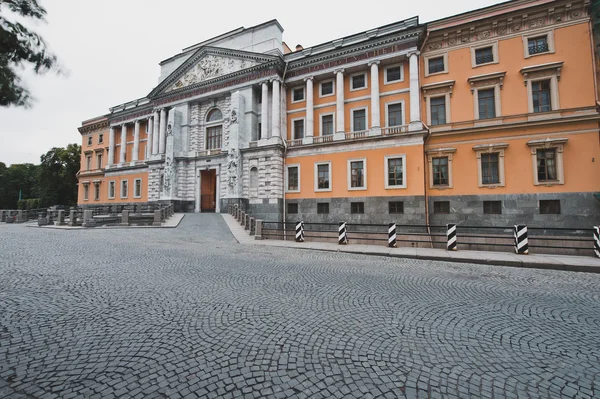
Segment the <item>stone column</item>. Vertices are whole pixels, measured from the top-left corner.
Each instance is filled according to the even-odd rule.
[[[419,71],[418,58],[419,52],[415,51],[409,54],[409,71],[410,93],[410,123],[409,130],[421,130],[423,127],[421,122],[420,107],[419,78]]]
[[[267,81],[263,81],[261,87],[262,85],[262,91],[261,114],[261,139],[263,140],[267,139],[268,131],[268,94],[269,90]]]
[[[145,159],[149,159],[151,154],[152,154],[153,134],[153,128],[152,117],[149,117],[146,122],[147,124],[147,129],[148,131],[146,144]]]
[[[379,135],[381,130],[380,113],[380,102],[379,79],[379,71],[378,67],[379,61],[374,61],[369,63],[371,70],[371,128],[374,134]]]
[[[151,154],[154,155],[158,153],[159,149],[159,127],[160,115],[158,110],[155,110],[153,120],[153,132],[154,130],[153,137],[152,150]]]
[[[336,133],[345,133],[344,120],[344,70],[342,69],[334,72],[336,76]]]
[[[272,81],[272,137],[280,137],[280,111],[281,107],[280,98],[280,82],[278,78]]]
[[[121,141],[120,154],[120,158],[119,163],[121,164],[125,162],[126,158],[127,138],[127,125],[124,123],[121,128]]]
[[[160,154],[164,154],[165,153],[166,143],[166,126],[167,112],[165,108],[163,108],[160,112],[160,129],[159,133],[160,137],[159,138],[159,149],[158,153]]]
[[[114,127],[110,127],[109,134],[109,144],[108,155],[107,168],[113,165],[114,163],[115,138],[115,131]]]
[[[131,161],[133,165],[139,158],[139,151],[140,129],[140,121],[136,119],[134,127],[134,141]]]
[[[313,76],[305,78],[306,84],[306,116],[305,137],[304,141],[308,144],[312,144],[312,139],[314,135],[314,108],[313,85]]]

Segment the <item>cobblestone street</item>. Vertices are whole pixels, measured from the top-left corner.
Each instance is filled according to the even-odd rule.
[[[244,245],[237,243],[219,214],[187,215],[177,229],[122,229],[52,230],[0,224],[0,398],[203,398],[300,398],[351,397],[364,398],[461,397],[515,398],[600,397],[600,275],[410,260]]]

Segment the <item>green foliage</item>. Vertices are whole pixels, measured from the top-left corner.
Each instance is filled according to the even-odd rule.
[[[22,210],[40,209],[41,199],[39,198],[32,198],[30,199],[23,199],[18,201],[17,205],[17,209]]]
[[[43,21],[47,11],[35,0],[0,0],[0,106],[20,106],[29,107],[31,103],[31,96],[28,90],[21,85],[21,79],[15,71],[25,65],[31,66],[36,74],[42,74],[52,69],[57,69],[57,57],[48,51],[47,46],[42,37],[19,22],[11,21],[6,17],[29,18],[38,21]]]

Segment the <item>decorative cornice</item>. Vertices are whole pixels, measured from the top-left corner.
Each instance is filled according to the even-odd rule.
[[[509,143],[502,142],[500,143],[496,143],[484,144],[476,145],[472,148],[474,151],[481,152],[489,152],[501,149],[506,149],[509,145]]]
[[[421,88],[425,96],[428,92],[440,90],[439,91],[449,92],[450,96],[452,95],[453,85],[454,87],[455,81],[453,80],[448,80],[446,81],[438,82],[425,85],[422,85]]]
[[[467,79],[468,83],[470,84],[471,92],[473,92],[476,86],[480,86],[490,84],[499,84],[501,90],[502,89],[503,83],[506,74],[506,70],[502,72],[498,72],[480,75],[474,76]]]
[[[531,140],[526,143],[529,147],[536,147],[541,148],[539,147],[549,148],[553,146],[566,143],[569,139],[567,138],[549,138],[545,139]]]
[[[524,67],[519,71],[523,76],[525,80],[525,84],[527,84],[527,79],[531,78],[532,75],[542,74],[546,72],[550,72],[556,75],[557,79],[560,80],[561,70],[564,63],[563,61],[558,61],[560,62],[555,62]]]
[[[110,121],[106,120],[104,121],[95,123],[79,127],[78,130],[81,134],[85,134],[93,132],[98,130],[107,129],[109,126],[109,122]]]

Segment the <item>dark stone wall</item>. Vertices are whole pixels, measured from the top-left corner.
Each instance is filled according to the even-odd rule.
[[[283,214],[283,203],[284,203],[282,199],[273,200],[263,199],[261,203],[248,203],[247,211],[251,216],[264,221],[275,222],[282,222]]]

